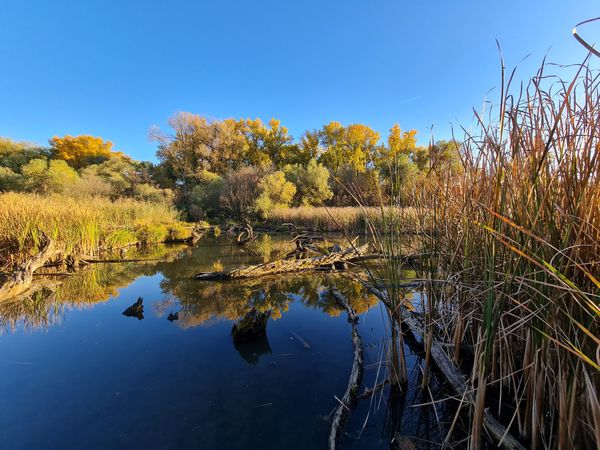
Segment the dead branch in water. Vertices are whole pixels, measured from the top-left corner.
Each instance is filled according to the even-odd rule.
[[[344,395],[336,407],[331,425],[329,437],[329,449],[334,450],[336,447],[336,442],[348,414],[352,405],[355,404],[362,379],[363,367],[363,355],[362,342],[358,330],[358,321],[359,317],[343,295],[334,290],[333,293],[338,303],[347,310],[348,320],[352,327],[352,341],[354,349],[354,356],[353,363],[347,387]]]
[[[44,265],[48,259],[52,257],[56,252],[54,242],[44,233],[42,233],[42,239],[39,252],[12,272],[5,280],[0,280],[0,282],[4,282],[0,286],[0,302],[15,297],[24,293],[29,289],[33,279],[33,272]]]
[[[445,352],[441,343],[433,337],[431,345],[431,357],[454,391],[468,403],[473,404],[475,400],[471,392],[467,387],[467,384],[464,376]],[[503,425],[486,409],[483,415],[484,426],[490,437],[502,447],[508,450],[525,450],[525,448],[515,437],[510,434],[508,429]],[[413,335],[418,335],[425,336],[425,331],[419,322],[412,316],[410,311],[403,305],[403,309],[405,313],[402,318],[402,324],[408,327],[408,328]],[[373,294],[385,302],[385,296],[380,290],[369,283],[362,280],[363,285]]]
[[[219,280],[245,278],[284,273],[298,272],[310,270],[333,270],[343,268],[345,263],[350,261],[354,258],[362,256],[370,246],[366,244],[359,247],[342,250],[324,255],[311,258],[295,259],[280,259],[266,263],[228,270],[227,271],[198,273],[195,279],[204,280]]]
[[[237,235],[236,242],[237,246],[242,246],[246,244],[255,240],[259,236],[254,231],[252,227],[249,223],[245,223],[243,227],[241,232]]]

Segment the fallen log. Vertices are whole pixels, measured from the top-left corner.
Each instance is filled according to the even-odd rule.
[[[36,270],[44,265],[56,252],[54,242],[43,232],[39,252],[12,272],[12,274],[0,279],[0,302],[24,294],[29,288],[33,280],[33,275]]]
[[[353,247],[348,249],[311,258],[295,259],[280,259],[266,263],[217,272],[204,272],[198,273],[195,277],[199,280],[219,280],[247,278],[284,273],[298,272],[310,270],[332,270],[353,258],[359,257],[365,253],[368,248],[369,244],[358,247]]]
[[[329,435],[329,449],[334,450],[336,447],[336,443],[351,407],[356,403],[358,392],[362,381],[363,365],[363,355],[362,342],[358,330],[358,321],[359,317],[343,295],[334,290],[333,293],[337,301],[342,307],[346,309],[348,316],[348,321],[352,327],[352,341],[354,349],[354,354],[353,363],[346,390],[343,397],[338,400],[338,404],[334,412]]]

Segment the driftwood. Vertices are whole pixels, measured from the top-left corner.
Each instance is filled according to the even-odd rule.
[[[474,403],[474,399],[467,387],[465,378],[443,349],[443,347],[437,340],[433,339],[431,347],[431,356],[442,373],[455,392],[463,397],[466,402]],[[520,449],[525,450],[525,448],[517,439],[513,437],[503,425],[486,409],[484,412],[484,426],[489,435],[505,449]],[[402,320],[410,329],[414,333],[423,335],[423,331],[417,320],[412,317],[406,317]]]
[[[258,234],[255,234],[253,228],[249,223],[245,223],[240,233],[237,235],[236,242],[237,245],[242,246],[246,244],[255,240],[258,236]]]
[[[12,272],[10,275],[3,280],[0,277],[0,302],[17,296],[23,294],[29,289],[33,279],[33,275],[36,270],[44,265],[56,252],[54,242],[44,233],[42,233],[42,239],[39,252]]]
[[[324,255],[311,258],[295,259],[279,259],[271,262],[218,272],[201,272],[196,275],[196,279],[201,280],[219,280],[247,278],[284,273],[298,272],[310,270],[329,270],[342,268],[344,263],[364,254],[368,248],[368,244]]]
[[[362,342],[358,330],[358,316],[354,310],[349,304],[344,296],[334,290],[333,293],[338,303],[347,310],[348,320],[352,327],[352,341],[354,349],[354,355],[352,368],[345,393],[341,400],[336,398],[339,403],[335,409],[331,425],[329,437],[329,449],[334,450],[336,447],[336,442],[350,409],[356,402],[358,392],[362,381],[363,365],[363,353]]]
[[[143,320],[144,318],[143,314],[144,310],[143,303],[143,299],[142,297],[138,297],[137,301],[132,305],[127,308],[122,314],[128,317],[134,317],[138,319],[139,320]]]
[[[468,403],[474,404],[474,399],[470,391],[468,390],[464,375],[460,371],[454,364],[443,349],[443,345],[433,338],[431,348],[431,357],[450,385],[455,392]],[[510,434],[508,429],[503,425],[486,409],[483,416],[484,428],[492,439],[498,443],[498,446],[508,450],[525,450],[525,448],[515,437]],[[423,328],[405,307],[402,308],[407,313],[403,315],[402,321],[414,335],[425,335]],[[380,299],[385,299],[385,297],[379,289],[363,281],[363,285],[373,294]]]

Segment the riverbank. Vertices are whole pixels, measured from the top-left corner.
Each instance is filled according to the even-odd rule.
[[[165,204],[144,202],[131,199],[118,199],[112,202],[109,198],[91,197],[81,199],[60,195],[45,196],[36,194],[16,193],[2,193],[0,197],[0,266],[9,269],[21,263],[38,250],[45,234],[53,241],[60,256],[98,256],[104,252],[119,251],[137,244],[148,244],[171,241],[183,241],[192,238],[193,231],[191,225],[180,221],[178,213],[171,207]]]

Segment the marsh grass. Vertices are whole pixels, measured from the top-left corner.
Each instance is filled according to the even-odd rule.
[[[460,148],[462,166],[460,174],[450,173],[431,159],[428,174],[417,186],[413,200],[415,223],[429,258],[424,264],[422,274],[426,293],[421,311],[424,327],[425,364],[422,382],[426,388],[432,338],[441,341],[458,366],[467,350],[470,356],[468,379],[475,401],[467,407],[470,424],[469,448],[482,447],[484,410],[493,406],[493,414],[502,418],[511,431],[531,448],[597,448],[600,441],[600,215],[600,79],[587,60],[581,66],[561,69],[573,74],[567,81],[546,74],[544,65],[528,85],[513,89],[503,70],[500,101],[485,117],[476,113],[477,132],[468,133]],[[372,277],[383,287],[382,296],[392,319],[401,322],[402,292],[395,288],[400,283],[393,239],[382,239],[379,224],[394,230],[394,221],[382,206],[379,217],[367,225],[381,248],[389,257],[380,269],[372,272]],[[404,362],[395,343],[391,353],[394,366],[391,374],[403,382]],[[403,339],[392,325],[393,342]],[[391,232],[400,240],[401,232]]]
[[[382,222],[381,211],[379,207],[323,207],[303,206],[292,208],[278,208],[272,211],[267,223],[272,226],[280,226],[285,223],[292,223],[297,226],[327,232],[345,232],[365,234],[369,233],[370,226],[375,225],[382,231],[391,221]],[[387,208],[386,218],[392,216],[401,221],[403,232],[411,232],[415,230],[413,220],[417,216],[412,208],[405,208],[401,210],[394,208]]]
[[[511,86],[512,76],[505,80],[503,73],[499,106],[486,117],[477,114],[478,132],[467,135],[461,151],[464,176],[452,177],[433,173],[421,187],[417,207],[435,215],[434,233],[429,240],[439,271],[435,276],[438,296],[431,300],[429,330],[443,340],[454,345],[454,360],[459,361],[463,344],[475,349],[470,381],[477,394],[472,412],[471,449],[481,445],[482,417],[488,392],[500,398],[495,414],[509,417],[514,429],[532,448],[590,448],[600,443],[600,407],[598,403],[600,358],[599,318],[600,314],[600,261],[600,94],[598,74],[591,70],[587,59],[568,82],[545,74],[543,66],[527,86],[513,92]]]
[[[17,263],[38,248],[42,232],[46,233],[56,241],[59,248],[66,254],[97,255],[101,248],[119,248],[144,239],[150,242],[158,242],[171,235],[180,236],[184,231],[185,225],[178,223],[178,214],[167,206],[126,199],[113,200],[91,197],[84,200],[59,195],[47,196],[18,193],[2,193],[0,197],[0,259],[5,264]]]

